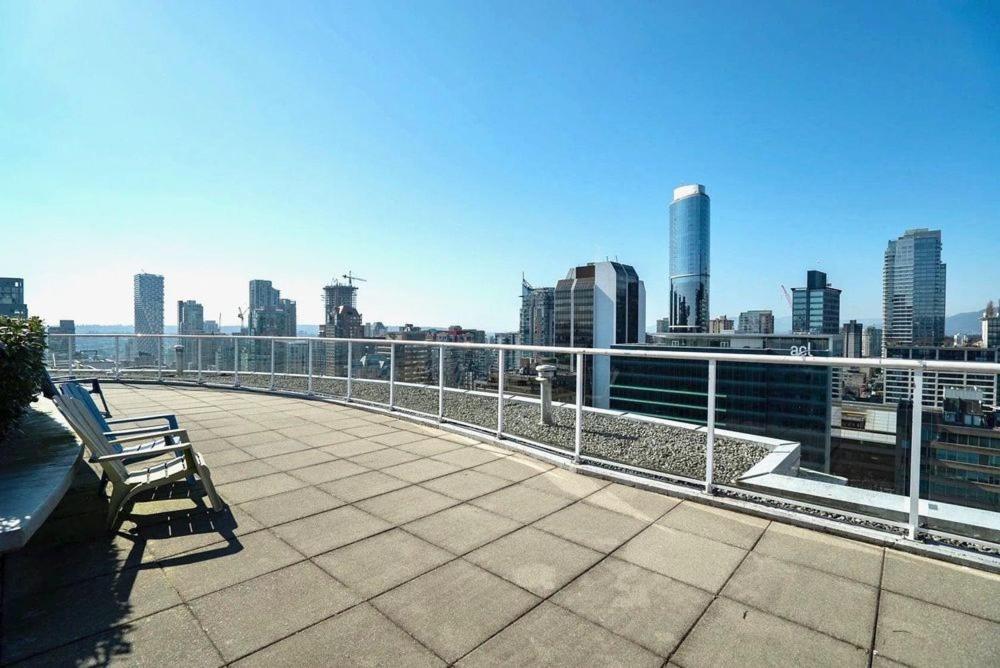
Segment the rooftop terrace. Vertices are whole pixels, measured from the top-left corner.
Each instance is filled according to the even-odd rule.
[[[119,535],[103,533],[105,502],[97,496],[97,473],[82,463],[71,492],[25,550],[3,557],[1,662],[45,665],[125,663],[147,665],[475,665],[505,663],[672,665],[995,665],[1000,652],[1000,576],[573,473],[534,458],[396,416],[294,397],[215,389],[108,384],[105,389],[114,414],[177,413],[208,462],[228,510],[214,515],[182,482],[137,505]]]

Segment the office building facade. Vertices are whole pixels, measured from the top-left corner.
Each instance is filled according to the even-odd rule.
[[[909,230],[896,240],[890,240],[884,256],[883,279],[883,306],[884,346],[929,346],[940,345],[945,335],[945,306],[946,266],[941,260],[942,252],[941,231],[922,229]]]
[[[536,346],[553,346],[555,341],[555,320],[554,316],[555,288],[549,287],[534,287],[522,277],[520,314],[519,323],[519,343],[523,345]],[[524,351],[519,351],[511,357],[518,359],[518,365],[529,365],[541,358],[543,354]]]
[[[802,466],[818,470],[829,470],[833,373],[830,367],[797,365],[753,364],[753,357],[761,355],[776,356],[801,355],[806,350],[810,356],[839,356],[842,348],[841,336],[797,335],[683,334],[653,335],[654,344],[645,346],[617,346],[621,348],[649,350],[682,350],[688,352],[725,352],[746,354],[748,362],[719,362],[717,368],[716,425],[721,428],[798,442],[801,446]],[[647,414],[702,425],[707,423],[708,362],[696,360],[611,357],[612,378],[610,408]]]
[[[0,277],[0,316],[26,318],[28,317],[28,308],[24,301],[24,282],[22,278],[6,277]]]
[[[134,276],[134,333],[139,334],[164,334],[164,280],[162,275],[141,273]],[[156,362],[159,358],[161,341],[157,339],[138,339],[133,349],[136,360],[141,365],[148,365]]]
[[[201,304],[193,300],[185,300],[177,302],[177,333],[183,335],[193,335],[205,333],[204,309]]]
[[[793,334],[816,334],[837,335],[840,330],[840,298],[841,290],[833,288],[828,284],[826,273],[810,269],[807,273],[807,286],[800,288],[793,288],[792,293],[793,306],[792,323]]]
[[[991,300],[988,304],[981,319],[981,346],[987,348],[995,348],[1000,347],[1000,313]]]
[[[883,350],[883,329],[872,326],[864,327],[862,338],[862,357],[881,357]]]
[[[863,325],[852,319],[849,323],[844,323],[841,332],[844,338],[844,357],[859,358],[864,356],[863,337]]]
[[[985,400],[977,388],[947,388],[940,409],[924,409],[922,422],[920,495],[923,499],[999,512],[1000,507],[1000,424],[994,403]],[[898,494],[908,494],[911,439],[912,403],[904,402],[899,405],[897,437]]]
[[[272,282],[268,280],[256,279],[249,282],[249,303],[247,315],[246,333],[255,336],[278,336],[293,337],[297,335],[297,306],[294,300],[282,298],[279,290],[274,288]]]
[[[980,391],[983,401],[990,405],[995,405],[1000,392],[997,375],[957,372],[942,372],[925,370],[923,374],[923,407],[938,410],[943,409],[946,389],[950,387],[961,388],[974,388]],[[886,348],[886,357],[893,359],[1000,363],[1000,348],[937,346],[893,346]],[[884,402],[896,404],[913,399],[913,373],[904,370],[886,369],[884,376]]]
[[[675,189],[670,207],[669,256],[669,277],[670,325],[671,331],[696,333],[709,331],[710,251],[710,200],[703,185],[683,185]]]
[[[616,344],[642,343],[645,339],[645,287],[633,267],[616,262],[598,262],[572,268],[565,279],[558,281],[555,290],[555,345],[566,347],[583,347],[608,348]],[[608,408],[610,379],[610,362],[607,356],[587,356],[584,372],[585,402],[599,408]],[[559,366],[564,371],[570,371],[575,361],[559,355]]]
[[[735,324],[733,320],[728,318],[725,314],[711,320],[709,324],[709,333],[719,334],[729,332],[734,332]]]
[[[772,310],[750,310],[740,314],[738,319],[737,330],[739,333],[752,334],[774,334],[774,318]]]

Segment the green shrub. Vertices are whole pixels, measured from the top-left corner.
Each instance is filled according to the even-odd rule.
[[[43,360],[45,345],[45,338],[42,320],[34,316],[28,319],[0,317],[0,441],[5,436],[12,425],[30,403],[34,401],[41,386],[42,375],[44,371]]]

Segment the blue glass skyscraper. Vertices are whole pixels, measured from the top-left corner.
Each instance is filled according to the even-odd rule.
[[[670,212],[669,278],[670,288],[670,330],[676,332],[708,332],[709,323],[710,230],[710,200],[703,185],[694,184],[681,186],[674,189]]]
[[[946,265],[941,261],[942,247],[940,230],[911,229],[898,239],[889,241],[885,254],[883,276],[884,345],[940,345],[945,335],[945,307]]]

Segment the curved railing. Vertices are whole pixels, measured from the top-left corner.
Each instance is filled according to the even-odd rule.
[[[926,537],[994,552],[1000,539],[1000,513],[921,500],[921,448],[896,447],[906,455],[907,495],[852,488],[822,471],[811,471],[800,465],[800,443],[728,428],[725,398],[716,391],[720,365],[745,364],[827,369],[835,385],[839,368],[874,369],[903,374],[924,407],[924,374],[956,374],[997,379],[1000,363],[754,354],[646,349],[599,349],[397,340],[200,335],[50,334],[48,364],[55,373],[113,379],[230,387],[309,395],[329,400],[362,405],[466,429],[583,467],[636,481],[686,486],[693,493],[750,501],[791,512],[863,526],[913,540]],[[704,365],[706,388],[703,424],[588,406],[588,395],[598,394],[585,386],[597,359],[685,360]],[[556,358],[563,376],[574,384],[558,388],[548,423],[543,423],[536,382],[514,371],[513,356]],[[910,410],[909,440],[923,442],[923,410]]]

